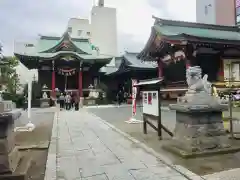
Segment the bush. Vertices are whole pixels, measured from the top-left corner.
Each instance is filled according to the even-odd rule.
[[[2,96],[3,100],[10,100],[14,102],[15,104],[16,102],[16,107],[18,108],[22,108],[24,105],[24,101],[25,99],[23,95],[19,94],[12,94],[7,92],[3,92],[5,93],[2,93]]]

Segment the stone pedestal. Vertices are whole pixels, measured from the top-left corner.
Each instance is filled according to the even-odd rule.
[[[173,140],[176,147],[185,151],[190,152],[199,152],[212,149],[219,148],[224,148],[229,147],[228,140],[226,133],[223,126],[222,119],[222,111],[199,111],[189,110],[184,112],[178,111],[176,113],[176,123]]]
[[[16,169],[18,165],[19,159],[20,161],[20,156],[18,150],[15,146],[14,135],[13,128],[14,130],[14,117],[17,117],[11,112],[4,112],[0,114],[0,174],[5,173],[13,173]]]
[[[205,92],[199,92],[190,96],[186,95],[185,98],[186,101],[179,102],[176,104],[170,104],[169,108],[176,111],[176,123],[174,132],[174,136],[169,144],[164,146],[164,148],[179,155],[183,157],[192,157],[204,155],[208,154],[223,153],[235,152],[240,150],[240,147],[233,146],[224,129],[223,125],[222,116],[222,112],[228,108],[227,105],[220,104],[218,100],[214,97]]]
[[[84,103],[84,97],[80,97],[79,106],[81,109],[83,107]]]
[[[41,98],[40,101],[40,107],[43,108],[51,106],[50,105],[50,98]]]
[[[22,162],[22,159],[25,163],[24,159],[19,152],[17,147],[15,146],[14,133],[14,121],[20,117],[21,113],[20,111],[14,110],[13,111],[13,106],[11,101],[1,101],[0,104],[0,157],[0,180],[3,179],[11,179],[15,180],[25,179],[25,174],[27,173],[17,173],[17,169],[21,166]],[[29,169],[28,165],[25,169]]]

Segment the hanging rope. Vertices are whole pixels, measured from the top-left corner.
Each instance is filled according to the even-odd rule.
[[[76,74],[76,68],[68,69],[66,69],[58,68],[58,74],[66,76],[71,76]]]

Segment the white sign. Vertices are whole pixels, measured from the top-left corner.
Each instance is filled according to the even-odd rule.
[[[143,91],[142,94],[143,94],[142,98],[143,108],[143,113],[151,115],[157,116],[159,115],[159,111],[158,107],[159,109],[158,98],[158,91]]]

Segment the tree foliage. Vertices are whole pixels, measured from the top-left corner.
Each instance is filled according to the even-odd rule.
[[[19,88],[20,87],[18,73],[17,75],[16,68],[19,63],[18,59],[14,56],[7,56],[9,57],[4,57],[3,60],[4,63],[5,64],[1,65],[1,84],[5,86],[6,87],[6,91],[10,93],[16,94],[16,92]]]

